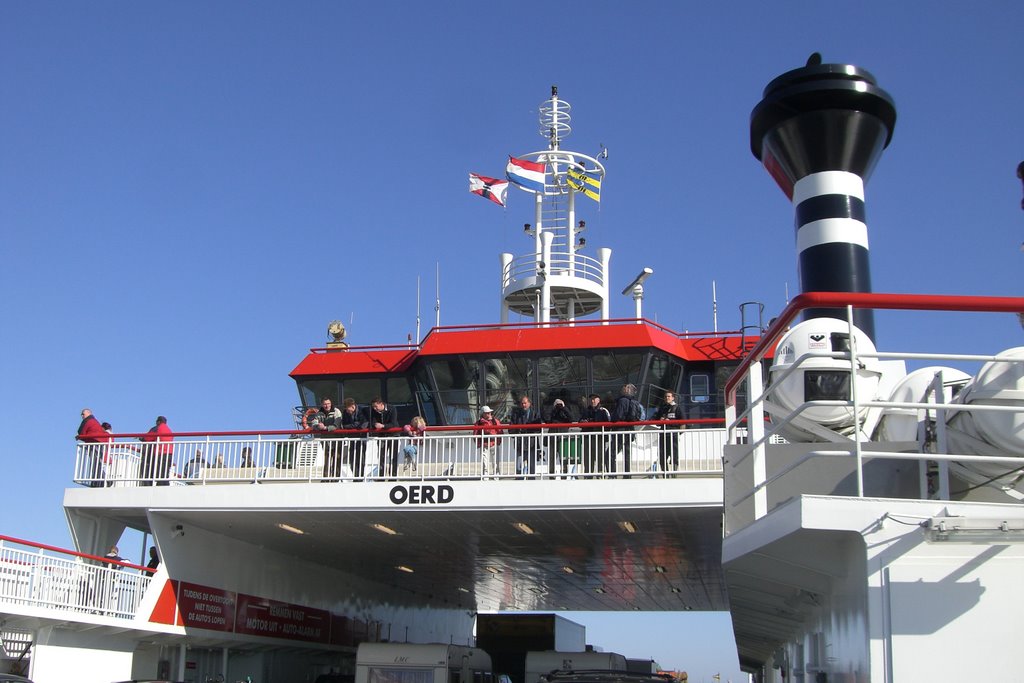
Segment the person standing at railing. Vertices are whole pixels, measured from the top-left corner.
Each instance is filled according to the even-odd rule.
[[[608,447],[607,440],[603,433],[606,429],[601,425],[600,427],[583,427],[584,437],[584,454],[585,468],[588,473],[604,472],[606,468],[606,452]],[[589,404],[580,420],[581,423],[600,422],[611,422],[611,416],[609,411],[601,405],[601,397],[597,394],[590,394],[589,399]]]
[[[398,465],[398,444],[395,438],[400,435],[394,431],[399,428],[396,411],[385,403],[381,397],[375,397],[370,403],[369,420],[371,429],[376,431],[379,437],[378,446],[380,469],[383,476],[393,479],[397,477]]]
[[[334,406],[331,398],[322,396],[319,410],[314,413],[308,427],[319,437],[324,438],[324,464],[323,475],[326,481],[341,478],[341,464],[340,444],[334,437],[339,436],[333,433],[341,428],[342,412]]]
[[[100,598],[104,603],[98,606],[105,609],[117,609],[118,585],[119,574],[113,573],[122,570],[122,565],[117,564],[125,559],[120,556],[118,547],[114,544],[103,557],[110,560],[102,565],[107,571],[103,571],[101,575],[101,589],[99,592]]]
[[[536,474],[536,463],[541,429],[539,428],[515,430],[517,455],[516,460],[516,474],[520,476]],[[532,406],[530,398],[525,395],[520,398],[519,404],[511,411],[508,424],[519,425],[539,425],[543,423],[540,412]]]
[[[612,416],[613,422],[638,422],[644,419],[642,406],[636,398],[636,388],[634,384],[628,383],[622,387],[621,393],[615,404]],[[610,472],[616,472],[616,452],[621,450],[623,457],[623,470],[627,475],[631,470],[631,449],[633,438],[632,427],[620,428],[620,433],[615,436],[615,446],[612,448],[609,459]]]
[[[679,465],[678,454],[678,448],[679,430],[685,427],[681,425],[663,425],[660,437],[660,446],[659,465],[662,472],[677,470]],[[682,407],[677,404],[674,392],[669,391],[664,394],[664,401],[658,408],[653,419],[658,420],[679,420],[683,419]]]
[[[557,456],[560,460],[560,467],[563,474],[569,474],[578,456],[576,449],[578,438],[572,437],[559,436],[550,438],[549,445],[549,462],[553,462],[553,458]],[[566,425],[547,428],[550,434],[563,434],[568,432],[569,426],[573,421],[573,417],[562,399],[555,399],[548,417],[548,423],[555,425]]]
[[[140,440],[147,443],[143,448],[141,460],[141,485],[149,486],[154,484],[165,486],[170,484],[168,480],[173,452],[173,433],[167,424],[167,418],[163,416],[158,416],[153,427]]]
[[[417,472],[418,447],[423,444],[423,437],[425,433],[426,423],[423,417],[419,416],[414,416],[409,423],[403,427],[403,436],[408,440],[406,444],[402,449],[404,458],[403,467],[403,473]]]
[[[88,462],[88,470],[86,474],[90,487],[103,487],[105,476],[104,455],[108,448],[110,437],[88,407],[81,410],[82,420],[77,431],[77,439],[87,445],[84,449],[86,453]]]
[[[490,407],[485,405],[481,409],[481,416],[475,424],[475,431],[481,435],[478,440],[481,457],[481,477],[486,479],[489,473],[494,478],[500,473],[497,458],[497,450],[500,443],[499,433],[502,423],[494,415]]]
[[[345,438],[348,451],[347,461],[352,470],[354,478],[361,480],[364,475],[366,445],[365,432],[369,425],[369,408],[360,409],[355,400],[351,398],[345,398],[342,412],[341,425],[343,430],[354,430],[363,431],[365,434],[347,434]]]

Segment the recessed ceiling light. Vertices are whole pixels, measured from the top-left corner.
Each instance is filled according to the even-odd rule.
[[[670,590],[674,593],[679,593],[680,591],[681,590],[677,587],[672,586]]]
[[[303,535],[306,533],[302,530],[284,523],[280,523],[276,525],[281,529],[297,535]]]
[[[468,593],[470,592],[469,590],[461,586],[457,588],[457,590],[464,593]]]
[[[657,573],[666,573],[666,568],[663,566],[659,565],[654,568]]]
[[[621,521],[617,524],[622,530],[628,533],[632,534],[637,532],[637,527],[632,522],[628,521]]]
[[[597,593],[602,594],[606,593],[605,589],[601,587],[598,587],[593,590]]]
[[[573,574],[575,573],[572,567],[568,566],[563,566],[562,569],[563,572],[569,574]]]
[[[531,535],[535,533],[533,529],[525,523],[519,522],[514,522],[512,525],[518,530],[523,533],[527,535]]]
[[[493,574],[497,574],[501,572],[502,571],[498,568],[493,566],[487,566],[486,565],[485,570]]]
[[[382,524],[376,523],[371,525],[371,527],[383,533],[390,535],[397,535],[398,532]]]
[[[394,568],[396,569],[403,572],[410,573],[414,573],[414,570],[411,568],[403,565],[399,565]]]

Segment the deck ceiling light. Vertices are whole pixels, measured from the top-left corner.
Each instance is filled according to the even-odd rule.
[[[511,525],[524,534],[531,535],[535,533],[533,529],[525,523],[521,522],[515,522]]]
[[[664,574],[667,571],[665,567],[660,565],[658,565],[654,567],[655,572]]]
[[[375,523],[371,525],[371,527],[383,533],[390,535],[397,535],[398,532],[391,528],[379,523]]]
[[[411,568],[403,565],[399,565],[394,568],[396,569],[403,572],[410,573],[414,573],[414,570]]]
[[[486,565],[485,570],[493,574],[496,574],[501,573],[501,569],[498,568],[493,566],[487,566]]]
[[[628,533],[633,534],[637,532],[637,528],[635,524],[630,521],[621,521],[617,523],[620,528],[624,531]]]
[[[574,574],[575,572],[573,568],[567,565],[562,567],[562,571],[567,574]]]
[[[278,523],[277,526],[281,529],[297,535],[303,535],[306,533],[302,530],[284,523]]]

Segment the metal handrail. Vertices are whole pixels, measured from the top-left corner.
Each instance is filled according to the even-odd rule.
[[[131,619],[135,617],[143,596],[151,581],[151,570],[142,566],[0,535],[0,601],[8,604],[48,608],[61,611],[89,613],[101,616]],[[25,546],[31,550],[12,547],[11,544]]]
[[[423,436],[410,437],[398,431],[367,435],[366,431],[338,431],[314,437],[304,432],[225,433],[198,435],[175,435],[175,441],[139,444],[121,441],[77,444],[74,479],[77,483],[99,487],[158,485],[201,485],[271,481],[315,482],[360,479],[478,479],[484,476],[503,478],[591,478],[611,474],[633,477],[717,474],[721,473],[721,448],[725,442],[724,428],[686,429],[708,423],[701,419],[628,423],[594,423],[551,425],[500,425],[492,455],[496,458],[499,471],[484,472],[483,443],[490,438],[471,425],[455,427],[429,427]],[[416,448],[407,462],[405,456],[408,445]],[[532,460],[538,464],[532,469],[525,465]]]

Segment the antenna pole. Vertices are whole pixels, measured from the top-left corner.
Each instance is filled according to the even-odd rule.
[[[420,290],[420,276],[417,276],[416,299],[416,344],[418,344],[421,338],[420,334],[421,332],[421,326],[420,305],[421,301]]]
[[[435,277],[435,284],[436,288],[435,295],[435,327],[440,327],[440,310],[439,277],[439,262],[436,262],[435,266],[436,270]]]
[[[718,331],[717,312],[717,303],[716,282],[714,279],[712,282],[712,293],[713,315],[713,331],[716,335]]]

